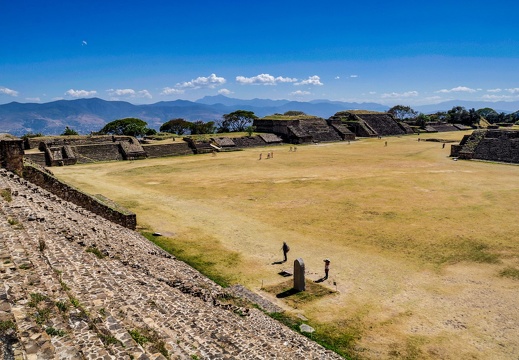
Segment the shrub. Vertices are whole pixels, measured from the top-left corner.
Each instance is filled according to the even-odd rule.
[[[45,330],[48,335],[53,336],[59,336],[61,337],[66,335],[66,332],[60,329],[56,329],[52,327],[47,327]]]
[[[5,320],[7,321],[0,321],[0,335],[2,335],[6,333],[7,331],[11,329],[14,330],[16,329],[16,326],[14,322],[10,320]]]
[[[3,189],[0,191],[0,195],[5,201],[10,202],[12,201],[12,197],[11,190],[9,189]]]
[[[519,269],[512,267],[508,267],[500,271],[500,276],[504,277],[508,277],[510,278],[519,280]]]
[[[59,301],[55,303],[56,307],[62,312],[66,312],[68,310],[68,306],[66,302],[62,301]]]
[[[149,339],[145,336],[140,333],[139,330],[135,329],[136,330],[130,330],[128,331],[133,340],[142,346],[146,343],[149,342]]]
[[[95,247],[88,247],[86,250],[86,252],[92,253],[100,259],[103,259],[105,256],[100,250]]]

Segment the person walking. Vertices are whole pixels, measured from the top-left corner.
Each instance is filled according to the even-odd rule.
[[[284,258],[284,262],[288,261],[287,260],[287,254],[290,249],[290,248],[286,242],[283,242],[282,250],[283,252]]]
[[[330,266],[330,259],[327,258],[323,260],[325,264],[325,274],[324,279],[328,279]]]

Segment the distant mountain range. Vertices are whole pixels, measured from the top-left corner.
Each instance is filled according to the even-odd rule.
[[[0,105],[0,133],[8,133],[19,136],[30,132],[48,134],[61,134],[67,125],[82,134],[98,131],[108,122],[127,117],[134,117],[147,121],[149,126],[158,130],[163,123],[174,118],[183,118],[189,121],[201,120],[206,121],[213,121],[221,119],[222,115],[239,109],[253,111],[257,116],[261,117],[277,113],[283,113],[290,110],[296,110],[324,118],[328,118],[339,111],[358,109],[378,111],[387,111],[390,107],[375,103],[354,103],[324,100],[315,100],[308,102],[301,102],[285,100],[256,99],[244,100],[231,98],[221,95],[207,96],[194,102],[184,100],[166,101],[145,105],[136,105],[121,101],[108,101],[97,98],[70,100],[61,100],[42,104],[34,103],[20,103],[16,102]],[[519,102],[484,102],[450,101],[444,103],[412,107],[418,111],[429,113],[448,110],[455,106],[462,106],[468,108],[478,108],[490,107],[499,112],[512,112],[519,109]]]

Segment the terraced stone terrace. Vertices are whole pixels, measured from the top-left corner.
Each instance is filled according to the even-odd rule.
[[[0,188],[4,194],[0,200],[0,311],[0,359],[282,359],[340,359],[338,355],[323,348],[309,339],[287,328],[255,308],[242,308],[229,301],[233,295],[185,264],[162,250],[137,233],[110,222],[71,203],[64,201],[4,169],[0,169]]]

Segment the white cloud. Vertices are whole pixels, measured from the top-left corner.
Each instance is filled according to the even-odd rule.
[[[290,95],[301,96],[303,96],[311,94],[309,91],[303,91],[300,90],[292,92],[291,91]]]
[[[341,78],[338,76],[336,76],[335,79],[338,80]]]
[[[443,89],[435,92],[438,93],[443,93],[460,92],[464,92],[473,93],[477,91],[477,90],[463,86],[459,86],[451,89]]]
[[[494,89],[488,89],[487,92],[496,93],[498,93],[502,91],[502,89],[498,88]]]
[[[209,77],[199,77],[188,82],[177,83],[175,87],[182,89],[191,88],[189,89],[208,88],[214,88],[223,84],[227,82],[225,78],[216,76],[213,72]]]
[[[482,96],[482,99],[492,101],[496,101],[513,99],[513,96],[507,95],[492,95],[486,94]]]
[[[357,75],[350,75],[350,78],[356,78],[359,76]]]
[[[83,40],[82,42],[82,46],[84,46],[88,45],[87,41]]]
[[[17,91],[4,87],[0,87],[0,94],[4,94],[15,97],[18,96],[19,93]]]
[[[134,98],[147,98],[151,99],[152,97],[148,90],[144,90],[136,91],[132,89],[110,89],[106,91],[108,92],[110,96],[115,97],[121,97],[119,96]]]
[[[220,89],[218,92],[218,94],[224,95],[228,95],[233,93],[233,92],[229,90],[224,88],[225,89]]]
[[[132,89],[110,89],[106,91],[112,96],[120,96],[135,95],[135,91]]]
[[[171,95],[178,94],[182,94],[186,91],[183,90],[167,87],[166,86],[160,94],[163,95]]]
[[[73,97],[80,98],[95,96],[97,93],[97,91],[77,90],[71,89],[67,91],[66,90],[65,94]]]
[[[295,78],[283,77],[281,76],[275,77],[269,74],[259,74],[259,75],[252,77],[237,76],[235,81],[243,85],[276,85],[279,83],[292,83],[298,80]]]
[[[370,91],[369,93],[370,95],[374,95],[378,93],[374,91]]]
[[[394,92],[390,93],[385,93],[380,96],[383,98],[404,98],[415,97],[419,95],[420,94],[416,91],[407,91],[409,92],[399,93]]]
[[[321,86],[324,84],[320,81],[320,77],[316,75],[312,76],[311,76],[306,80],[302,80],[301,82],[297,83],[294,84],[296,85],[316,85]]]
[[[149,92],[148,90],[140,90],[137,95],[140,97],[142,97],[150,99],[152,98],[152,96]]]
[[[509,88],[505,90],[513,94],[518,93],[519,93],[519,88]]]
[[[33,98],[26,98],[25,100],[33,102],[41,102],[41,99],[39,97],[35,97]]]

